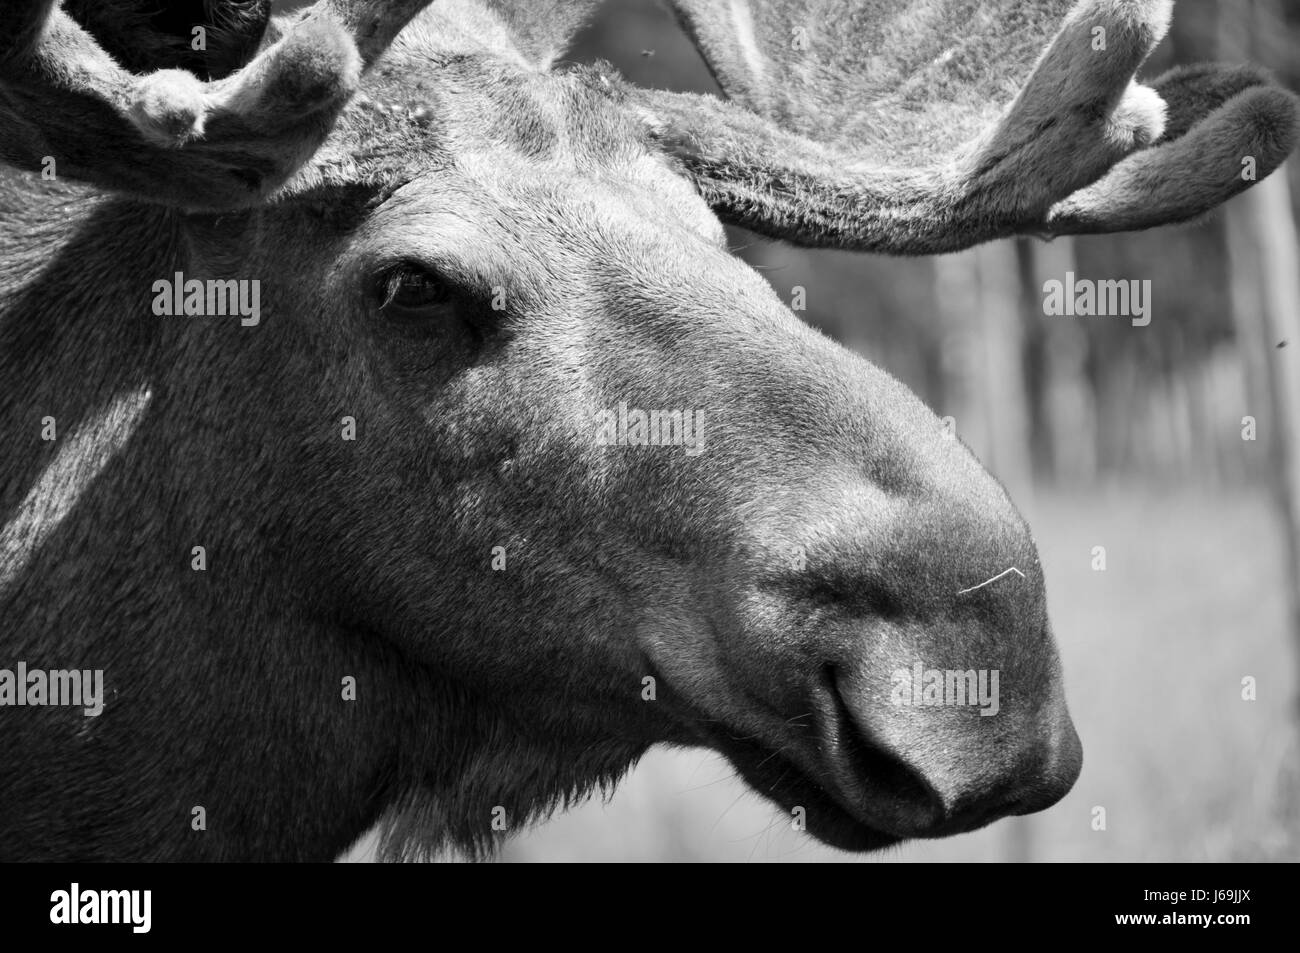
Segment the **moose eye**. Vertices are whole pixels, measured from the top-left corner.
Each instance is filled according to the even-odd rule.
[[[452,297],[451,290],[445,282],[425,269],[408,265],[404,265],[393,270],[385,277],[382,288],[382,309],[399,314],[426,310],[447,303]]]

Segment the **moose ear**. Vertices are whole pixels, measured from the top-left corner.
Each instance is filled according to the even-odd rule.
[[[1209,65],[1171,73],[1145,86],[1134,75],[1167,30],[1173,4],[1164,0],[674,0],[679,14],[731,102],[690,95],[643,91],[632,96],[642,115],[723,217],[761,232],[807,244],[903,253],[944,252],[1019,233],[1044,235],[1139,228],[1188,219],[1210,209],[1273,171],[1295,146],[1297,100],[1256,70]]]

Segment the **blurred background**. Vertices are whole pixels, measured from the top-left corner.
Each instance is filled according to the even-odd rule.
[[[1057,860],[1118,861],[1300,860],[1300,703],[1300,554],[1300,165],[1294,162],[1198,226],[1052,242],[1008,241],[938,258],[896,259],[790,247],[744,232],[732,232],[733,247],[789,302],[804,288],[806,320],[897,376],[944,418],[1006,485],[1034,529],[1047,575],[1050,613],[1061,649],[1071,710],[1085,749],[1083,774],[1073,791],[1050,811],[959,837],[858,858],[821,846],[735,778],[723,759],[703,752],[655,749],[604,803],[595,799],[513,839],[502,860],[785,861]],[[1292,89],[1300,89],[1300,4],[1291,0],[1181,0],[1171,33],[1143,72],[1150,77],[1175,64],[1211,59],[1252,60],[1272,68]],[[682,91],[718,92],[708,69],[658,0],[610,0],[570,52],[571,61],[607,60],[638,84]],[[1142,328],[1125,318],[1046,316],[1043,285],[1069,272],[1086,279],[1150,279],[1152,321]],[[350,858],[373,854],[367,839]]]

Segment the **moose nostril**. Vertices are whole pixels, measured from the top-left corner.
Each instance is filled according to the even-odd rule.
[[[833,669],[827,669],[824,677],[826,694],[831,704],[827,749],[833,776],[838,780],[842,795],[855,802],[860,809],[869,809],[880,817],[892,831],[900,833],[920,833],[941,821],[944,815],[944,805],[937,792],[904,759],[881,744],[854,713],[854,707],[843,691]]]
[[[971,733],[969,721],[927,725],[920,735],[875,707],[872,696],[851,691],[852,679],[841,678],[833,667],[824,669],[818,693],[823,716],[822,741],[830,786],[849,809],[871,827],[902,837],[937,837],[973,830],[1000,818],[1042,811],[1059,801],[1071,789],[1081,770],[1081,745],[1062,706],[1050,731],[1022,726],[1010,734],[991,736]]]

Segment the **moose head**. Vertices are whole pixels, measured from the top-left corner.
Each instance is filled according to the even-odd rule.
[[[204,3],[175,35],[138,5],[15,0],[0,28],[0,157],[17,169],[0,176],[0,627],[5,660],[33,670],[103,670],[103,713],[56,705],[0,708],[10,767],[0,778],[0,852],[11,858],[332,858],[378,822],[390,856],[491,847],[503,816],[511,828],[615,780],[653,743],[716,748],[754,788],[788,810],[801,806],[816,837],[849,850],[956,833],[1055,804],[1079,775],[1082,749],[1067,711],[1035,542],[1004,490],[926,406],[888,374],[802,324],[756,273],[728,252],[723,221],[798,243],[904,254],[948,252],[1000,237],[1138,229],[1193,218],[1245,188],[1243,157],[1264,177],[1284,160],[1296,136],[1295,100],[1250,68],[1197,66],[1139,85],[1133,77],[1166,28],[1172,4],[1158,0],[849,0],[815,6],[772,0],[677,0],[677,10],[729,99],[632,88],[609,68],[556,61],[594,3],[334,0],[270,21],[266,2]]]

